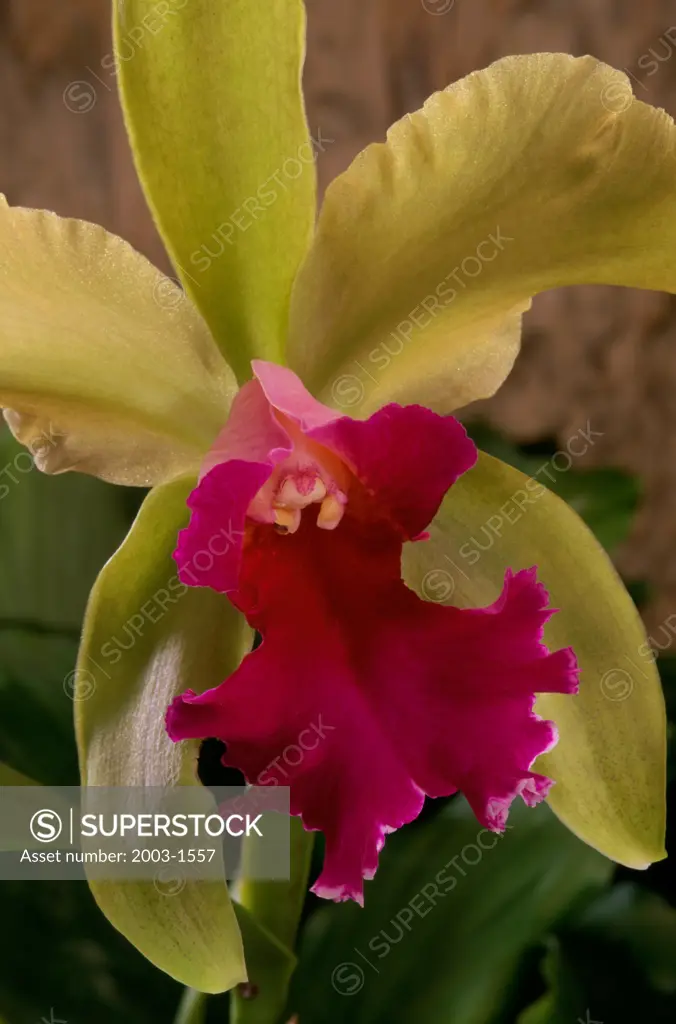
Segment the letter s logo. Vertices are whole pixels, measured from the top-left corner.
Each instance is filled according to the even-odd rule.
[[[44,809],[35,813],[32,817],[30,823],[30,829],[31,833],[36,840],[43,843],[52,842],[58,838],[62,832],[63,826],[61,818],[55,811],[48,809]]]

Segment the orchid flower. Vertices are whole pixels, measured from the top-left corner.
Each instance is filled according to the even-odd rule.
[[[293,813],[327,838],[319,894],[360,900],[387,833],[416,818],[425,796],[465,792],[482,827],[502,830],[515,795],[532,804],[546,796],[555,812],[580,837],[620,863],[637,868],[663,856],[665,721],[659,682],[636,611],[603,551],[573,511],[539,483],[476,450],[452,412],[495,391],[508,375],[519,350],[521,319],[535,293],[561,285],[598,282],[676,291],[676,129],[667,114],[634,100],[626,76],[590,58],[551,54],[507,58],[449,87],[391,128],[386,142],[369,146],[329,188],[316,223],[314,150],[300,93],[305,14],[301,0],[196,0],[157,5],[153,0],[126,0],[116,8],[117,68],[138,173],[183,290],[101,227],[2,205],[0,398],[12,430],[48,472],[83,471],[113,482],[153,487],[121,549],[101,572],[88,607],[78,671],[92,685],[75,709],[83,782],[90,785],[196,783],[197,740],[206,736],[226,741],[226,760],[257,784],[289,784]],[[171,900],[149,885],[97,884],[93,892],[110,920],[160,967],[195,988],[218,992],[245,978],[237,926],[225,886],[189,884]],[[463,545],[496,514],[505,527],[479,559],[463,560]],[[302,754],[283,760],[285,778],[272,768],[292,746]],[[254,629],[263,643],[250,654]]]

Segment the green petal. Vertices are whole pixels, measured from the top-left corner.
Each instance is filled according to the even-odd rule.
[[[405,547],[404,579],[429,600],[451,600],[459,606],[483,606],[493,601],[501,589],[506,568],[518,569],[538,565],[538,576],[549,590],[552,606],[559,609],[547,627],[546,638],[551,650],[573,645],[582,672],[578,696],[543,695],[536,706],[540,714],[557,722],[560,738],[557,747],[539,761],[538,769],[556,780],[548,801],[561,820],[579,837],[615,861],[637,869],[664,857],[666,720],[661,687],[639,615],[602,548],[571,508],[536,480],[484,454],[476,467],[455,483],[432,526],[430,541]]]
[[[251,375],[249,361],[255,356],[281,361],[282,343],[286,334],[290,291],[297,269],[310,241],[315,217],[314,147],[308,132],[301,91],[305,20],[303,0],[197,0],[160,6],[155,0],[128,0],[116,5],[116,37],[123,102],[139,173],[149,202],[182,282],[203,314],[226,357],[242,381]],[[172,10],[160,15],[159,6]]]
[[[179,583],[171,553],[187,517],[186,499],[195,481],[184,478],[154,490],[147,499],[126,541],[102,572],[91,594],[78,666],[76,720],[83,784],[93,786],[135,786],[196,784],[197,743],[172,744],[164,729],[164,712],[173,697],[189,687],[199,691],[218,685],[236,666],[251,642],[244,620],[223,597],[203,588],[187,588]],[[91,884],[96,900],[112,924],[158,967],[186,985],[207,992],[223,991],[246,979],[239,931],[224,883],[190,882],[176,895],[164,895],[150,883],[95,883]]]
[[[676,129],[667,114],[633,99],[627,77],[593,59],[556,54],[509,57],[429,98],[423,109],[392,126],[387,143],[369,146],[326,193],[314,245],[300,271],[294,292],[288,362],[322,398],[341,404],[335,393],[345,376],[360,380],[365,394],[355,406],[366,413],[390,400],[419,401],[448,409],[494,392],[508,372],[518,349],[518,337],[508,324],[535,293],[562,285],[598,282],[676,291]]]
[[[0,196],[0,406],[8,407],[6,417],[15,435],[29,447],[39,467],[49,473],[75,469],[118,483],[150,486],[195,467],[226,418],[235,383],[200,316],[180,290],[126,243],[96,225],[60,218],[48,212],[9,207]]]

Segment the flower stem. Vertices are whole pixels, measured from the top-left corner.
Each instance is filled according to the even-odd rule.
[[[206,1012],[206,1004],[207,996],[203,993],[190,988],[186,988],[181,999],[174,1022],[174,1024],[204,1024]]]
[[[244,840],[243,877],[237,885],[234,894],[236,900],[246,913],[240,917],[250,984],[238,988],[233,993],[231,1018],[234,1024],[278,1024],[287,1001],[289,984],[295,963],[293,954],[300,920],[306,896],[314,835],[305,831],[299,819],[292,816],[290,823],[290,877],[288,881],[263,881],[247,878],[246,865],[254,851],[250,841]]]

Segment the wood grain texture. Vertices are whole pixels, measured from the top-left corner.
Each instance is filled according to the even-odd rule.
[[[115,75],[111,72],[110,0],[0,0],[0,189],[12,204],[49,208],[64,216],[75,216],[98,222],[124,237],[167,270],[166,256],[149,217],[132,164],[118,102]]]
[[[308,0],[309,50],[305,79],[310,125],[326,141],[318,163],[322,188],[345,167],[364,145],[382,138],[391,121],[418,107],[429,93],[505,54],[546,50],[591,53],[630,73],[637,95],[676,114],[676,2],[668,0],[503,0]],[[624,571],[646,577],[656,589],[651,621],[659,623],[676,610],[676,302],[665,295],[592,287],[565,290],[539,297],[528,320],[522,356],[504,389],[480,411],[496,425],[523,441],[555,435],[563,442],[588,422],[602,435],[580,463],[623,466],[639,474],[645,488],[644,501],[631,539],[619,558]],[[166,269],[166,259],[147,212],[133,171],[119,112],[114,75],[104,69],[110,49],[108,0],[0,0],[0,187],[12,202],[39,206],[101,222],[124,237]]]

